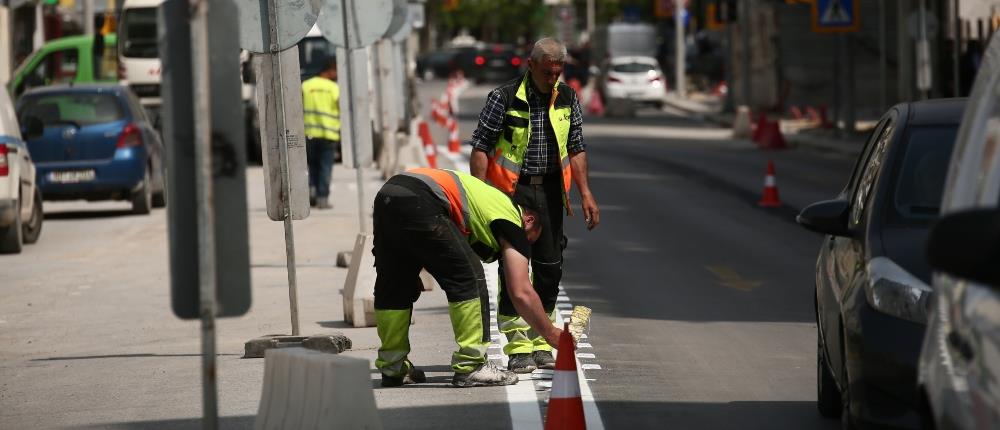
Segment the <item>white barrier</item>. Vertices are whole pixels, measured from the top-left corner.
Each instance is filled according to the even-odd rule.
[[[374,398],[368,360],[318,352],[302,348],[281,348],[268,350],[265,357],[265,368],[260,405],[254,426],[255,430],[290,429],[382,429]]]

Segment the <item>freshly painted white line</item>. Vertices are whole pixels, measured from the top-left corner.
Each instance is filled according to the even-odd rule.
[[[592,346],[590,343],[580,342],[577,345],[577,349],[588,348],[592,348]]]
[[[576,356],[578,358],[583,358],[592,359],[596,358],[596,355],[592,353],[577,353]]]
[[[599,370],[603,368],[598,364],[593,364],[589,363],[587,364],[583,364],[581,368],[584,370]]]

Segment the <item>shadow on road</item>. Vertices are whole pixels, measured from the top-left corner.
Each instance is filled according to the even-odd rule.
[[[118,210],[80,210],[53,212],[48,212],[44,214],[44,220],[48,221],[57,220],[68,220],[91,219],[118,217],[129,216],[134,215],[131,210],[122,209]],[[146,216],[144,215],[136,215],[137,216]]]
[[[102,359],[113,358],[143,358],[166,357],[201,357],[201,354],[163,354],[141,353],[137,353],[133,354],[120,354],[104,355],[82,356],[46,357],[48,358],[33,359],[30,361],[53,361],[76,360]],[[220,353],[216,356],[242,356],[239,354],[228,354]]]
[[[813,402],[745,401],[721,403],[669,402],[652,402],[631,401],[627,402],[598,402],[605,429],[660,429],[664,428],[691,429],[735,430],[834,429],[840,427],[837,420],[825,420],[819,417]],[[384,429],[433,429],[450,428],[511,429],[509,420],[485,422],[480,417],[495,414],[498,409],[507,409],[507,403],[486,403],[386,409],[379,409],[379,415]],[[110,429],[123,430],[142,429],[157,430],[196,429],[201,427],[201,418],[113,423],[84,427],[88,429]],[[255,416],[241,416],[221,417],[218,422],[221,429],[253,429]]]

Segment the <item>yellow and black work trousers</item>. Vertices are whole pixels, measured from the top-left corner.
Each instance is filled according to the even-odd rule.
[[[563,233],[562,177],[557,174],[550,174],[540,178],[522,177],[515,189],[515,194],[530,193],[539,206],[539,216],[542,223],[541,235],[532,246],[531,253],[532,284],[541,301],[545,311],[554,323],[555,317],[555,308],[558,296],[558,289],[562,274],[562,252],[566,245],[566,239]],[[520,317],[514,308],[505,284],[503,261],[501,261],[499,272],[500,284],[498,306],[498,320],[499,330],[506,336],[508,343],[503,347],[506,355],[529,353],[536,351],[551,351],[552,347]]]
[[[407,187],[398,183],[392,178],[385,184],[376,197],[374,205],[374,254],[377,275],[374,294],[377,331],[381,342],[376,363],[377,368],[386,376],[403,376],[412,365],[408,359],[410,346],[408,334],[413,304],[421,294],[422,284],[418,274],[425,268],[436,280],[446,294],[453,331],[458,350],[452,354],[451,367],[457,373],[467,373],[486,362],[486,351],[490,342],[489,329],[489,297],[481,261],[456,226],[438,203],[420,196]]]

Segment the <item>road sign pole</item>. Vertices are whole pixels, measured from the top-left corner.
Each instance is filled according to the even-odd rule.
[[[368,231],[365,213],[365,204],[362,160],[358,143],[359,136],[363,125],[365,129],[369,128],[368,124],[361,124],[356,119],[356,113],[355,99],[362,96],[354,93],[355,88],[352,84],[353,80],[352,49],[350,45],[349,30],[355,28],[348,25],[352,23],[355,24],[354,5],[348,6],[348,0],[340,0],[343,38],[345,46],[344,70],[345,80],[350,87],[350,93],[351,98],[348,102],[348,115],[352,123],[350,127],[350,138],[354,165],[356,174],[358,206],[359,230],[362,235],[367,235]]]
[[[750,48],[751,50],[750,38],[751,32],[749,27],[751,26],[749,14],[750,13],[749,0],[737,0],[739,5],[738,10],[738,18],[740,25],[741,53],[741,64],[742,68],[741,85],[743,105],[752,106],[751,99],[751,85]]]
[[[276,0],[268,0],[268,18],[270,62],[274,95],[276,116],[275,127],[277,131],[280,160],[280,170],[286,198],[282,199],[283,220],[286,250],[286,263],[289,294],[290,316],[293,336],[299,336],[299,321],[298,314],[296,264],[293,226],[292,222],[291,203],[292,187],[289,173],[288,140],[289,136],[285,123],[284,88],[282,74],[280,47],[278,43],[278,35],[279,27]]]
[[[198,208],[198,224],[200,284],[200,308],[202,339],[203,414],[203,429],[213,430],[218,427],[215,323],[216,289],[214,227],[214,211],[212,189],[211,117],[208,23],[209,0],[194,0],[191,19],[191,39],[192,65],[195,94],[200,94],[194,105],[195,117],[194,130]]]
[[[685,71],[685,32],[683,16],[684,8],[683,0],[674,0],[675,8],[674,14],[675,30],[675,72],[677,93],[680,98],[686,98],[686,86],[684,73]]]

